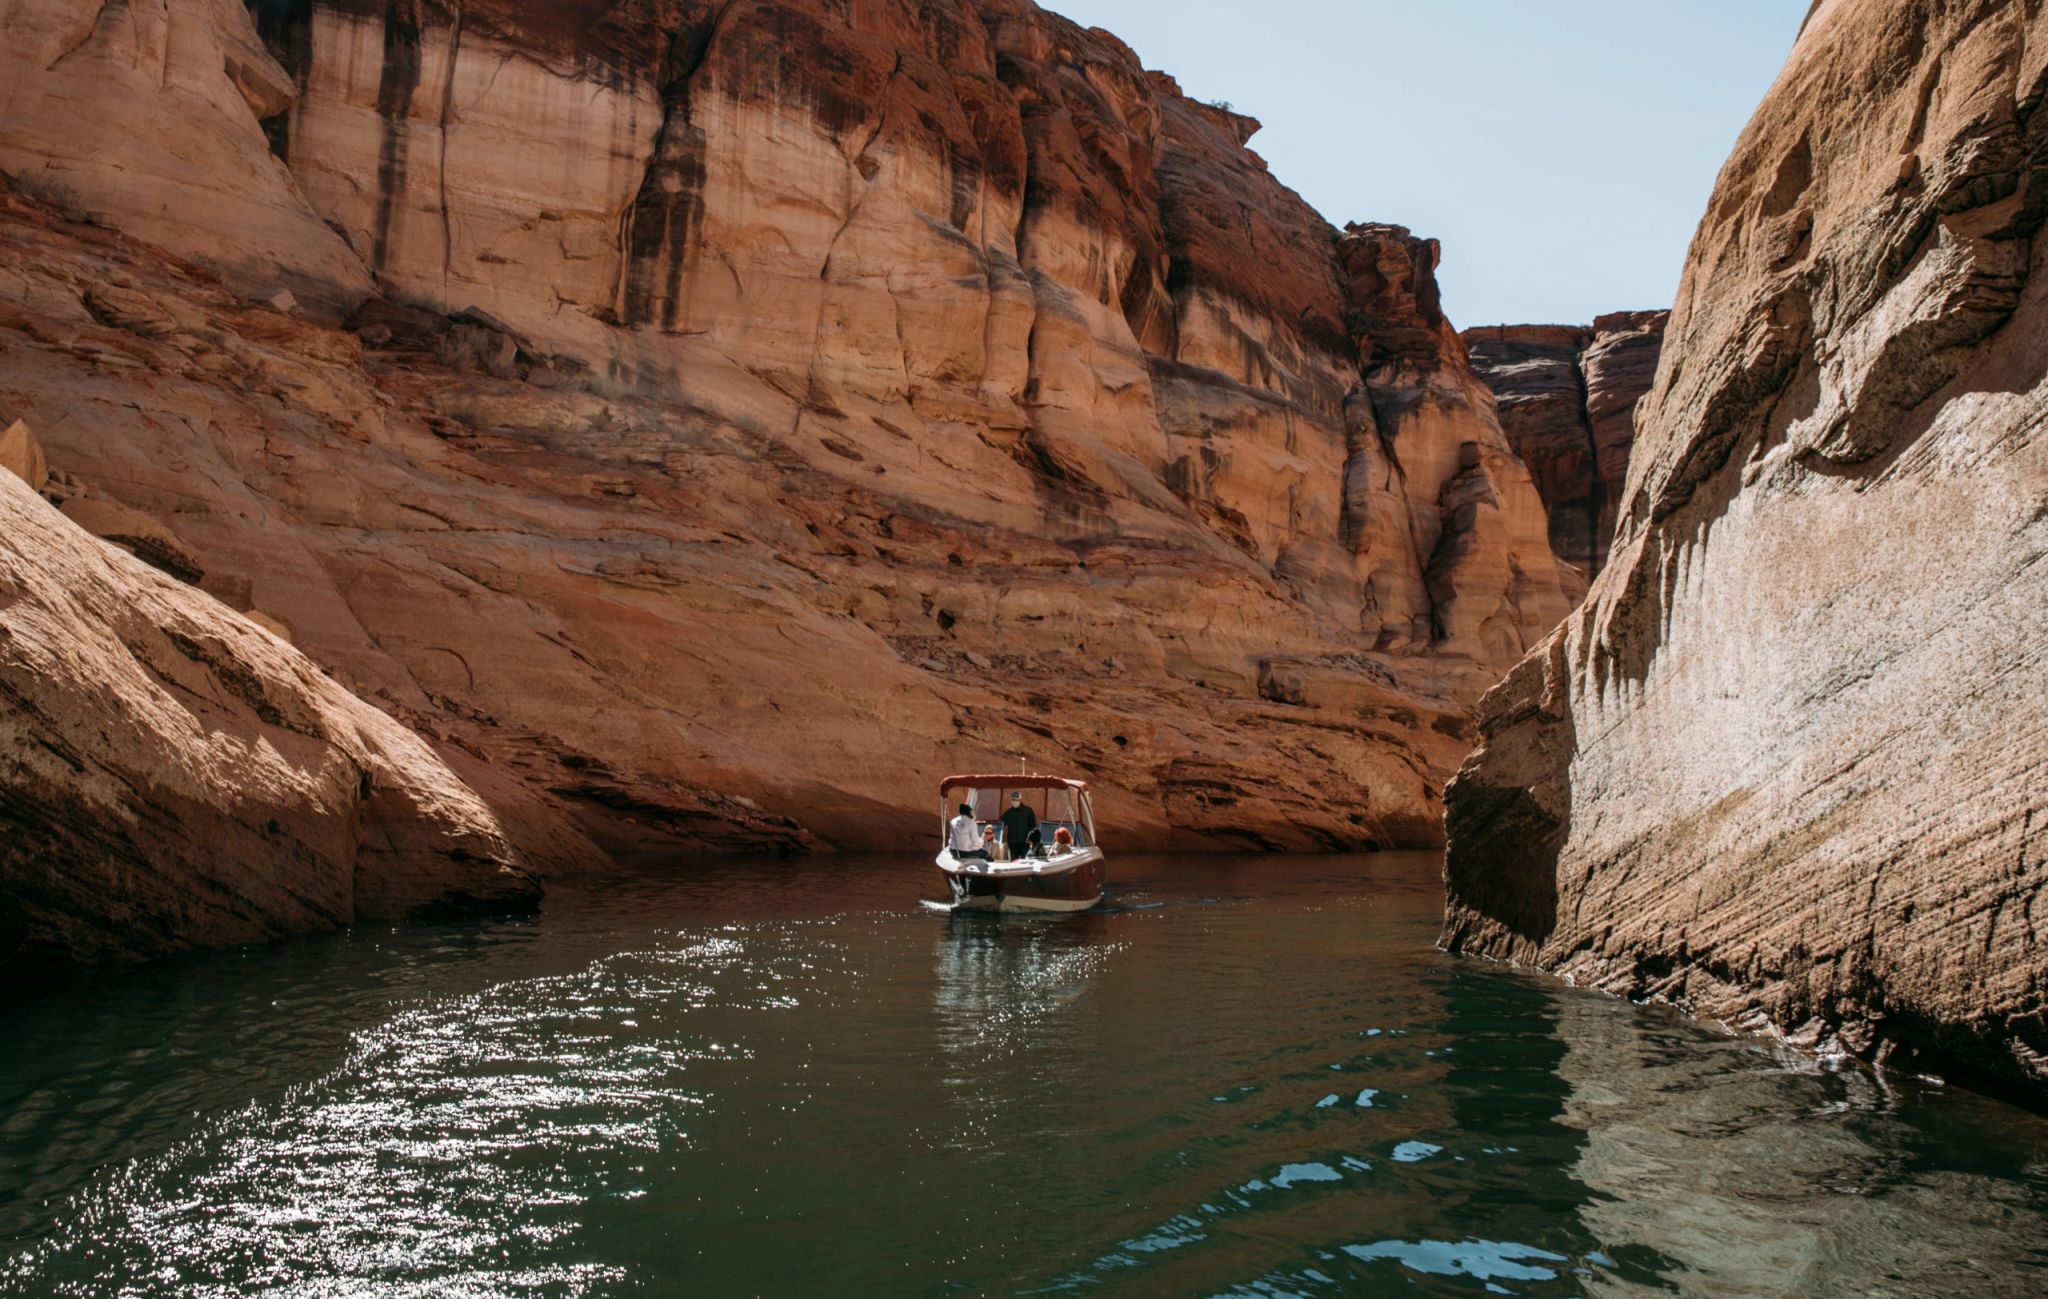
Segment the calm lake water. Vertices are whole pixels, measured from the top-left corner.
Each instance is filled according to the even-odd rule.
[[[913,899],[938,892],[930,869],[894,862],[718,867],[557,887],[537,921],[350,934],[182,961],[0,1017],[0,1294],[220,1296],[941,1295],[2036,1295],[2048,1292],[2048,1122],[1956,1089],[1835,1070],[1645,1009],[1432,951],[1442,895],[1433,856],[1113,863],[1114,913],[1040,920],[922,914]]]

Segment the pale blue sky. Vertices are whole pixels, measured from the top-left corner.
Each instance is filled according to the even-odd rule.
[[[1443,299],[1455,325],[1588,321],[1601,311],[1670,306],[1685,252],[1722,161],[1788,53],[1809,0],[1256,0],[1040,0],[1075,21],[1108,29],[1197,98],[1228,101],[1264,124],[1250,143],[1278,176],[1332,221],[1387,220],[1443,240]]]

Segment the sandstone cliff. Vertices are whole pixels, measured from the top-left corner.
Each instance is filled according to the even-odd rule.
[[[76,966],[99,965],[364,921],[531,907],[539,893],[487,808],[416,736],[344,691],[301,654],[215,601],[79,529],[10,472],[0,472],[0,822],[0,987],[15,991]]]
[[[1470,328],[1461,334],[1476,372],[1495,395],[1499,420],[1512,448],[1529,468],[1549,515],[1549,536],[1558,556],[1591,579],[1604,566],[1613,535],[1635,435],[1634,409],[1653,383],[1669,311],[1639,311],[1604,314],[1587,327],[1549,325],[1505,325]]]
[[[1529,961],[1626,994],[1667,998],[1701,1014],[1885,1058],[1901,1053],[2048,1095],[2047,965],[2035,915],[2048,867],[2048,278],[2040,229],[2048,203],[2048,14],[1995,0],[1935,6],[1892,0],[1823,0],[1727,165],[1691,249],[1656,389],[1645,400],[1612,557],[1585,604],[1482,704],[1484,742],[1450,790],[1447,947]]]
[[[276,620],[314,659],[432,739],[528,844],[553,857],[649,842],[711,849],[896,843],[923,836],[938,775],[1017,760],[1094,776],[1118,844],[1332,848],[1436,841],[1441,782],[1466,744],[1468,703],[1569,608],[1539,500],[1435,300],[1435,246],[1392,226],[1333,231],[1244,148],[1257,122],[1186,98],[1116,41],[1016,0],[692,3],[182,0],[161,8],[16,0],[0,68],[0,164],[30,196],[0,204],[0,402],[31,415],[59,459],[100,497],[158,518],[191,553],[207,588]],[[246,301],[283,287],[305,306],[298,316]]]

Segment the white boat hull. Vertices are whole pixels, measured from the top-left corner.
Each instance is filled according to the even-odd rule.
[[[950,909],[958,911],[1023,911],[1068,912],[1088,910],[1101,902],[1105,860],[1101,848],[1090,846],[1058,857],[987,863],[978,859],[957,860],[948,849],[940,852],[934,861],[950,885],[954,900]]]

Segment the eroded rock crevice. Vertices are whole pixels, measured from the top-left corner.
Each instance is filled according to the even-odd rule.
[[[620,237],[621,280],[617,300],[619,319],[627,325],[658,323],[664,331],[673,331],[682,308],[683,277],[693,231],[701,221],[707,136],[690,121],[693,84],[702,68],[722,21],[732,4],[717,5],[700,18],[677,25],[664,55],[656,89],[662,113],[644,174],[626,214]]]
[[[1499,420],[1513,450],[1528,465],[1548,513],[1552,549],[1590,581],[1605,566],[1625,496],[1630,452],[1635,440],[1635,410],[1655,378],[1668,311],[1633,311],[1602,315],[1589,326],[1509,325],[1470,328],[1461,333],[1475,369],[1494,395]]]

